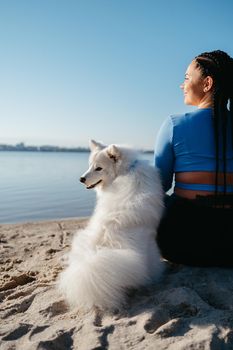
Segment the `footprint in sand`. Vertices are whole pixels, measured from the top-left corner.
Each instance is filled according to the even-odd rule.
[[[39,342],[37,348],[36,347],[37,350],[54,349],[72,349],[73,347],[73,335],[74,329],[71,329],[65,332],[63,331],[58,332],[56,336],[53,338],[48,340],[42,341]]]
[[[50,305],[46,309],[38,311],[43,315],[49,318],[62,314],[66,313],[68,311],[68,307],[63,300],[62,300],[55,302]]]
[[[6,341],[10,341],[17,340],[26,334],[32,329],[33,325],[29,324],[26,324],[22,323],[16,328],[12,331],[5,335],[2,339],[2,340]]]
[[[36,280],[35,273],[31,274],[23,273],[24,274],[13,276],[11,276],[11,280],[7,282],[1,287],[0,288],[0,292],[15,288],[20,285],[21,286],[32,282]]]

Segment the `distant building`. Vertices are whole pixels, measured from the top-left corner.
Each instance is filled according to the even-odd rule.
[[[25,145],[22,141],[21,143],[16,144],[16,146],[15,146],[17,150],[24,150],[25,149]]]

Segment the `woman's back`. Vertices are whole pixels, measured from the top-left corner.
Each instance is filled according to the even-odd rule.
[[[212,108],[206,109],[197,109],[196,111],[179,116],[173,116],[171,117],[173,125],[173,148],[175,155],[175,161],[174,168],[175,172],[182,171],[215,171],[216,167],[215,154],[215,145],[213,127]],[[233,150],[231,142],[230,128],[228,129],[227,146],[227,170],[231,172],[233,169]],[[222,143],[220,142],[221,147],[219,148],[220,168],[223,172],[222,147]]]

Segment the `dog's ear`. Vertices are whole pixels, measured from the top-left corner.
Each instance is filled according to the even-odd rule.
[[[106,147],[105,145],[99,142],[93,141],[95,140],[90,140],[89,143],[90,150],[93,151],[97,149],[100,150]]]
[[[121,155],[121,153],[119,149],[120,148],[116,148],[118,147],[114,145],[110,145],[109,147],[108,145],[107,151],[107,155],[116,162],[118,161]]]

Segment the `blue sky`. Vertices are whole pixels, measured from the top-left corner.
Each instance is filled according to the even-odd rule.
[[[153,149],[158,129],[162,122],[168,115],[182,113],[194,109],[184,105],[182,92],[179,87],[182,82],[187,65],[200,52],[221,49],[233,56],[233,1],[197,0],[193,1],[181,0],[48,0],[0,0],[0,42],[1,46],[0,85],[0,143],[14,143],[23,141],[27,144],[52,144],[68,146],[87,146],[90,138],[107,143],[123,143],[146,149]]]

